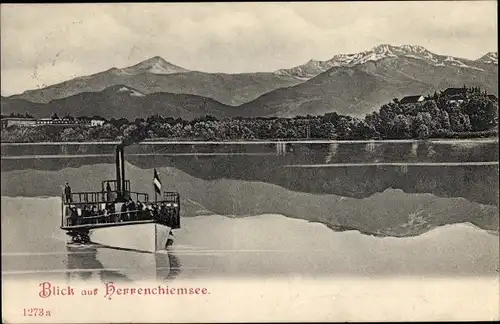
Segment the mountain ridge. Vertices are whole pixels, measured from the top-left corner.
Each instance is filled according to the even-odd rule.
[[[176,118],[191,119],[208,115],[212,115],[220,118],[230,114],[234,107],[226,105],[212,99],[188,94],[177,94],[162,92],[144,94],[133,88],[123,85],[115,85],[98,92],[83,92],[67,97],[53,100],[49,103],[33,103],[23,99],[11,99],[2,97],[2,114],[8,114],[20,111],[27,112],[37,118],[51,116],[54,112],[61,116],[68,114],[74,116],[99,116],[109,119],[122,117],[132,120],[139,118],[146,118],[155,114],[161,114]]]
[[[498,64],[498,52],[489,52],[485,54],[485,55],[478,59],[476,61],[489,64]]]
[[[351,67],[345,66],[335,66],[295,86],[277,90],[264,94],[252,102],[246,103],[241,106],[242,111],[252,110],[254,114],[256,109],[266,116],[287,117],[292,117],[297,115],[320,114],[331,112],[360,117],[377,109],[394,98],[399,98],[410,95],[431,93],[450,87],[479,86],[487,90],[491,94],[498,94],[497,68],[493,68],[481,70],[469,69],[460,66],[448,65],[442,65],[434,66],[423,60],[411,57],[386,57],[379,60],[369,61]]]
[[[118,69],[125,73],[132,74],[137,74],[147,72],[155,74],[169,74],[189,72],[189,70],[173,64],[167,61],[159,56],[155,56],[151,58],[143,61],[142,61],[135,65],[126,68]]]
[[[475,60],[471,60],[445,55],[436,54],[431,52],[424,47],[419,45],[402,45],[398,46],[387,44],[380,44],[369,50],[357,53],[347,54],[340,54],[334,55],[330,60],[321,61],[310,59],[307,63],[288,69],[281,69],[274,72],[279,75],[285,75],[294,77],[300,80],[307,80],[333,67],[337,67],[344,66],[351,67],[371,61],[377,61],[385,58],[403,56],[426,60],[435,66],[452,65],[476,69],[482,69],[475,64],[490,63],[497,64],[496,56],[497,52],[489,52],[479,59]]]
[[[24,99],[36,103],[48,103],[56,99],[60,99],[84,92],[99,92],[113,85],[123,85],[131,87],[143,93],[163,92],[181,94],[189,94],[207,97],[228,105],[236,106],[254,99],[264,93],[283,87],[297,84],[301,81],[291,77],[277,75],[271,72],[245,73],[232,74],[224,73],[209,73],[184,69],[165,60],[158,55],[131,66],[123,68],[113,68],[89,75],[78,77],[39,89],[27,90],[20,94],[7,96],[11,99]]]
[[[418,44],[397,46],[382,44],[367,51],[353,54],[339,54],[329,61],[308,61],[309,66],[303,69],[296,67],[287,72],[268,72],[230,74],[218,73],[214,74],[187,70],[172,64],[157,56],[123,69],[113,68],[93,75],[79,77],[54,86],[29,92],[34,96],[21,96],[2,97],[2,113],[50,113],[50,107],[57,112],[63,107],[71,114],[88,106],[86,115],[100,115],[104,117],[144,117],[145,112],[164,114],[172,113],[173,117],[194,118],[204,113],[218,117],[293,117],[299,115],[315,115],[333,112],[359,117],[375,110],[393,99],[409,95],[424,94],[442,90],[448,87],[478,86],[498,96],[498,65],[496,52],[487,53],[477,60],[460,59],[450,56],[434,54]],[[42,100],[31,102],[30,97],[37,97]],[[210,106],[196,107],[208,101]],[[107,110],[106,103],[114,108]],[[173,102],[159,102],[160,99]],[[110,111],[118,115],[110,116]],[[68,92],[74,94],[65,97]]]

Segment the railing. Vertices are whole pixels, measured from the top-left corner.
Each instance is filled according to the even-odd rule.
[[[180,197],[178,193],[174,192],[164,192],[163,197],[164,201],[169,202],[173,202],[179,204],[180,200]]]
[[[165,208],[155,210],[147,208],[147,209],[118,212],[107,214],[100,214],[88,216],[79,215],[76,211],[71,212],[68,207],[66,213],[65,220],[61,226],[69,228],[84,225],[91,225],[89,226],[100,224],[113,224],[131,222],[151,220],[177,229],[180,221],[178,206],[165,204]]]
[[[164,192],[164,199],[167,208],[174,207],[177,211],[177,217],[174,218],[175,222],[169,225],[172,229],[176,229],[180,228],[180,197],[179,193],[175,192]]]
[[[112,191],[117,191],[117,185],[118,181],[116,180],[106,180],[101,182],[102,190],[102,191],[106,191],[108,185],[109,185]],[[123,192],[124,191],[130,191],[130,181],[128,180],[124,180],[126,181],[123,181],[124,188],[121,188]]]
[[[145,202],[149,201],[149,195],[145,193],[133,192],[128,192],[108,191],[102,192],[81,192],[71,193],[70,198],[63,194],[63,203],[67,205],[84,204],[98,204],[115,202],[116,198],[121,195],[131,199],[135,201],[140,201]]]
[[[178,193],[174,192],[164,192],[162,200],[152,202],[148,200],[148,194],[133,192],[127,193],[134,203],[141,202],[144,209],[115,211],[123,208],[123,202],[120,206],[121,201],[116,199],[118,191],[109,191],[107,192],[82,192],[72,193],[70,201],[65,199],[68,198],[63,194],[63,200],[61,214],[61,227],[68,229],[76,226],[91,227],[95,224],[106,224],[110,225],[127,222],[145,221],[149,220],[169,226],[173,229],[180,228],[180,197]],[[126,205],[126,209],[131,208]]]

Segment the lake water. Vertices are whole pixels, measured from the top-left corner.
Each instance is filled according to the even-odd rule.
[[[234,276],[241,277],[284,276],[296,274],[307,276],[360,276],[367,277],[403,275],[422,276],[495,276],[499,265],[498,160],[498,140],[493,140],[469,141],[326,142],[180,143],[153,143],[132,145],[126,148],[126,176],[133,190],[152,194],[153,167],[157,169],[166,190],[180,192],[182,228],[175,231],[175,244],[168,253],[148,254],[94,246],[75,248],[66,246],[67,237],[59,228],[61,186],[68,180],[74,191],[99,191],[101,181],[115,177],[114,150],[116,143],[90,144],[2,145],[2,261],[4,278],[50,277],[71,279],[128,280]]]

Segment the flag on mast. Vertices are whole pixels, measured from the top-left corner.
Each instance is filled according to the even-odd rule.
[[[160,179],[156,170],[155,168],[154,171],[154,176],[153,180],[154,188],[156,193],[161,194],[161,189],[162,185]]]

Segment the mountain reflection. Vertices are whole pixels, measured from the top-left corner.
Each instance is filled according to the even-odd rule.
[[[270,183],[294,191],[318,194],[333,194],[347,197],[364,198],[390,188],[401,189],[408,193],[429,193],[444,197],[462,197],[471,201],[498,206],[498,184],[499,178],[498,161],[498,142],[493,141],[431,142],[401,142],[321,143],[204,144],[155,144],[133,145],[127,148],[126,158],[129,163],[142,169],[171,167],[203,180],[229,179]],[[90,165],[114,163],[113,145],[107,144],[100,147],[89,145],[74,145],[64,148],[55,148],[49,145],[45,151],[39,148],[21,147],[10,147],[1,155],[10,157],[2,160],[2,172],[31,169],[53,171]],[[41,157],[48,154],[105,154],[101,155],[63,158],[57,157]],[[43,156],[30,158],[12,158],[17,155],[24,155],[32,152]],[[3,194],[9,194],[13,189],[2,184]],[[386,165],[395,162],[404,164],[398,165]]]

